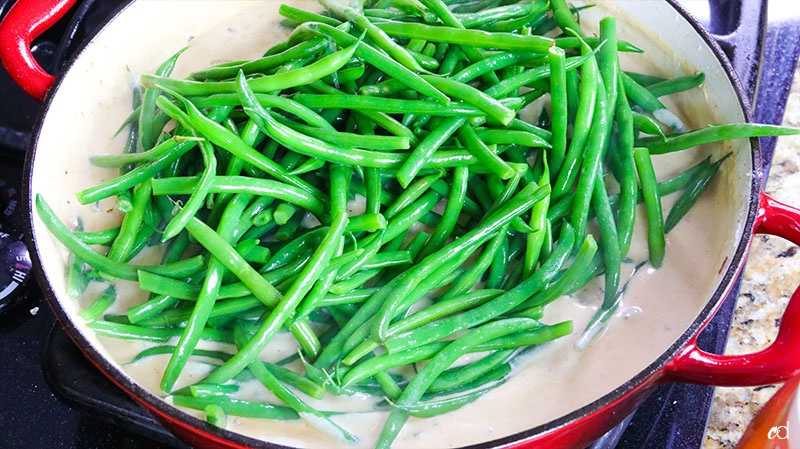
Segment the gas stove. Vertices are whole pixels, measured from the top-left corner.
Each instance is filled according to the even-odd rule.
[[[0,448],[97,449],[116,448],[182,449],[186,447],[94,368],[60,329],[24,263],[10,268],[9,257],[0,257],[0,435]],[[767,0],[682,0],[682,4],[705,24],[725,50],[751,98],[756,121],[780,124],[800,49],[800,21],[784,17],[767,20]],[[692,449],[701,447],[713,393],[713,388],[686,384],[670,384],[659,387],[648,400],[618,426],[592,445],[590,449]],[[0,254],[17,251],[24,262],[24,249],[18,247],[22,234],[15,218],[23,212],[16,209],[16,202],[28,142],[41,108],[13,84],[6,73],[0,68],[0,207],[4,212],[0,218]],[[56,74],[63,70],[70,58],[126,0],[82,0],[73,11],[34,43],[34,53],[41,64]],[[739,289],[735,289],[700,337],[700,347],[711,352],[721,352],[724,347]],[[775,138],[764,138],[762,147],[767,173],[775,144]],[[14,1],[0,0],[0,18]]]

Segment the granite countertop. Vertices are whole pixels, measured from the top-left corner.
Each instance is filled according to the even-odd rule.
[[[745,270],[727,345],[726,354],[744,354],[754,352],[769,345],[776,334],[781,317],[789,298],[800,283],[800,252],[797,246],[778,237],[758,235],[754,239],[747,265]],[[752,419],[777,390],[780,384],[750,388],[716,388],[703,448],[710,449],[734,448]],[[776,199],[795,206],[800,205],[800,160],[797,156],[800,152],[800,137],[780,137],[777,142],[768,180],[765,189]],[[800,127],[800,70],[796,70],[783,121],[784,125]]]

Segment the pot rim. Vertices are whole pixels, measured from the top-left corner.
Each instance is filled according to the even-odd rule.
[[[551,421],[502,438],[467,446],[469,448],[485,448],[519,444],[555,432],[613,405],[635,391],[659,383],[664,366],[701,331],[727,297],[745,264],[757,216],[763,176],[761,150],[758,138],[750,138],[751,164],[750,191],[746,217],[735,248],[728,261],[728,267],[705,305],[687,328],[667,349],[630,379],[594,401]],[[216,439],[221,439],[239,446],[275,449],[292,449],[292,447],[269,442],[217,427],[168,403],[160,397],[142,387],[106,358],[79,330],[70,313],[62,308],[43,268],[33,230],[33,199],[31,193],[33,167],[43,122],[64,78],[59,76],[46,97],[32,134],[24,167],[21,196],[28,213],[23,226],[28,245],[32,247],[31,255],[37,281],[47,302],[64,330],[85,356],[116,385],[162,419],[170,420],[175,424],[187,425]],[[695,30],[712,52],[727,76],[746,121],[753,122],[750,101],[731,63],[711,33],[685,8],[675,0],[663,0]],[[127,1],[114,11],[107,22],[96,30],[95,35],[113,24],[116,18],[136,0]],[[79,47],[75,54],[65,66],[63,74],[69,71],[91,41],[91,37]]]

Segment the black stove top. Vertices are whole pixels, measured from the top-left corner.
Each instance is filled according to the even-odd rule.
[[[34,282],[30,281],[13,306],[0,307],[0,448],[53,449],[122,449],[126,448],[181,449],[186,447],[165,430],[138,405],[122,393],[91,365],[60,329]],[[783,18],[769,21],[766,34],[757,32],[766,24],[766,0],[708,0],[708,17],[702,7],[699,15],[731,58],[753,101],[755,118],[762,123],[780,123],[800,50],[800,22]],[[591,449],[691,449],[701,447],[713,393],[712,388],[686,384],[672,384],[659,387],[643,405],[620,425],[594,444]],[[41,107],[11,82],[7,74],[0,67],[0,188],[11,189],[20,184],[24,153]],[[34,53],[41,64],[54,73],[60,73],[71,56],[125,0],[83,0],[58,25],[35,42]],[[700,344],[703,349],[720,353],[724,347],[738,291],[737,287],[701,335]],[[761,139],[767,171],[776,139]],[[698,0],[683,0],[692,12],[706,3]],[[0,0],[0,18],[14,1]],[[0,232],[13,233],[0,223]]]

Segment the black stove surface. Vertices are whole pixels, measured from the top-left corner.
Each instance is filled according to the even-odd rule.
[[[60,329],[35,283],[14,306],[0,315],[0,449],[95,449],[120,448],[184,449],[184,445],[165,430],[137,404],[108,381],[88,362]],[[753,32],[764,20],[766,0],[709,0],[711,14],[705,22],[731,57],[750,94],[755,96],[754,109],[757,122],[780,124],[800,47],[800,23],[786,20],[770,22],[766,36]],[[670,384],[658,388],[642,406],[619,426],[593,445],[591,449],[691,449],[701,447],[713,393],[712,388],[686,384]],[[0,181],[19,183],[25,150],[40,109],[38,104],[24,95],[0,68]],[[119,0],[85,0],[53,30],[36,41],[34,51],[38,60],[54,74],[63,69],[69,57],[123,1]],[[720,353],[724,347],[738,289],[729,298],[700,336],[701,348]],[[761,139],[767,170],[776,139]],[[0,0],[1,17],[12,1]],[[700,0],[684,0],[696,7]],[[762,63],[758,65],[758,54],[763,54]]]

